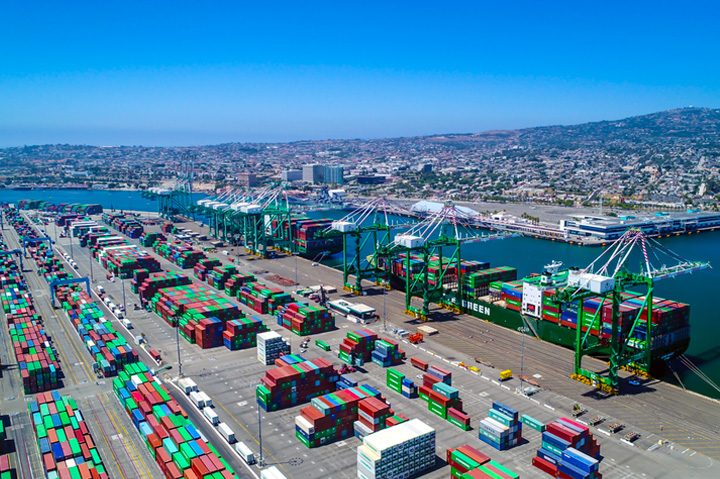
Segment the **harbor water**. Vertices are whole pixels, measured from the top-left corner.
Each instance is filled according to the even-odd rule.
[[[657,282],[654,295],[690,304],[692,329],[690,346],[685,355],[716,383],[720,383],[720,347],[716,339],[720,315],[714,301],[715,290],[720,284],[720,250],[717,246],[720,236],[720,231],[659,239],[661,244],[688,260],[709,261],[717,269],[707,269],[695,273]],[[488,261],[493,266],[511,266],[518,269],[518,278],[534,272],[541,272],[544,266],[555,260],[563,262],[565,266],[586,267],[603,251],[600,247],[584,247],[564,243],[521,237],[502,240],[467,244],[463,246],[463,259]],[[72,190],[32,190],[28,191],[0,190],[0,202],[14,203],[23,199],[39,199],[55,203],[101,204],[105,209],[144,211],[152,212],[157,211],[157,202],[143,198],[139,191]],[[720,398],[720,393],[695,374],[682,368],[680,372],[681,380],[688,389],[711,397]],[[324,217],[338,219],[347,214],[339,211],[311,212],[309,216],[317,218]],[[341,254],[323,262],[336,267],[341,265]],[[408,222],[407,218],[395,217],[394,221],[398,223]],[[670,382],[678,382],[671,376],[664,379]],[[202,199],[204,195],[196,194],[194,200]]]

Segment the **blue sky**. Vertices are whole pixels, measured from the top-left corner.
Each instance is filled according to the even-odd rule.
[[[720,10],[713,2],[508,1],[504,2],[354,2],[92,1],[50,2],[5,0],[0,6],[0,146],[49,143],[191,145],[238,141],[282,141],[335,138],[373,138],[491,130],[614,119],[684,106],[720,107],[720,38],[716,23]]]

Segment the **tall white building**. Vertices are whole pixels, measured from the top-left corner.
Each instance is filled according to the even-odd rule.
[[[312,164],[308,165],[303,165],[303,174],[302,178],[304,182],[314,184],[319,184],[324,182],[325,174],[325,166],[320,164]]]

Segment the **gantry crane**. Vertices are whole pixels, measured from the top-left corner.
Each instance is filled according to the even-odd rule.
[[[192,217],[194,205],[192,200],[194,173],[194,161],[197,155],[182,155],[181,161],[177,176],[173,185],[171,188],[151,188],[142,192],[142,196],[146,198],[158,201],[158,212],[161,217],[168,219],[172,219],[177,215]]]
[[[404,253],[406,314],[425,321],[429,320],[429,307],[432,302],[459,314],[459,306],[462,302],[462,259],[461,248],[463,244],[519,236],[515,234],[500,233],[489,235],[478,235],[474,233],[478,225],[473,222],[473,216],[458,208],[451,202],[446,202],[439,210],[417,223],[413,224],[406,233],[396,235],[392,242],[378,247],[376,253],[378,264],[391,269],[391,260]],[[439,261],[434,283],[430,281],[430,259],[436,255]],[[411,255],[417,255],[421,259],[419,271],[411,272]],[[422,298],[422,307],[418,308],[412,305],[412,297]],[[452,252],[449,258],[443,257],[443,250]],[[454,276],[448,272],[454,267],[457,272]]]
[[[375,198],[363,204],[341,219],[333,222],[322,234],[327,237],[342,235],[343,241],[343,289],[358,295],[363,294],[362,280],[371,280],[375,284],[389,288],[388,270],[378,265],[378,251],[389,246],[391,238],[390,233],[391,229],[401,228],[409,225],[391,224],[388,216],[402,212],[397,207],[388,203],[385,198]],[[374,252],[365,258],[361,253],[366,247],[370,241]],[[355,277],[355,284],[350,283],[349,279],[351,275]]]
[[[618,393],[618,369],[626,369],[643,376],[650,374],[653,358],[653,330],[652,317],[654,286],[655,281],[701,270],[710,266],[708,262],[688,261],[652,239],[647,238],[642,230],[630,229],[584,270],[571,271],[567,286],[557,289],[554,300],[562,305],[577,301],[578,315],[576,332],[574,373],[572,377],[609,393]],[[602,331],[602,306],[598,308],[591,318],[583,318],[583,302],[592,296],[612,303],[611,336],[608,340],[590,338],[591,330]],[[631,323],[620,324],[620,304],[624,301],[623,293],[634,287],[645,288],[645,296],[636,316]],[[587,370],[582,367],[582,358],[590,354],[606,354],[609,358],[609,368],[607,376]],[[633,252],[640,252],[642,259],[640,271],[635,273],[628,270],[627,263]],[[664,264],[654,266],[650,259],[660,260],[661,254],[675,263],[671,267]],[[644,340],[637,337],[634,333],[641,324],[647,328]],[[601,262],[608,255],[607,261]]]

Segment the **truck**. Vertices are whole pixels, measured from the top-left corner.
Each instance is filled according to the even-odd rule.
[[[235,450],[248,465],[254,464],[255,462],[254,454],[250,448],[243,442],[238,442],[235,446]]]
[[[205,406],[202,411],[204,416],[208,419],[213,426],[217,426],[219,423],[219,418],[216,412],[210,407]]]
[[[183,378],[178,381],[179,387],[184,391],[187,396],[192,392],[197,392],[198,390],[197,384],[190,378]]]
[[[236,441],[235,434],[231,428],[225,423],[218,423],[218,430],[228,443],[232,444]]]
[[[426,362],[419,359],[415,357],[410,357],[411,365],[415,367],[424,371],[427,371],[429,364]]]
[[[205,406],[208,407],[212,407],[213,405],[212,399],[211,399],[209,395],[208,396],[205,392],[199,391],[198,392],[200,396],[201,396],[205,403]]]
[[[162,361],[161,355],[160,354],[157,350],[153,349],[149,350],[148,349],[148,353],[153,360],[159,363]]]
[[[191,391],[189,394],[190,399],[193,403],[198,409],[201,409],[205,407],[205,403],[204,399],[200,394],[198,391]]]
[[[499,381],[504,381],[508,380],[512,378],[512,371],[510,370],[504,370],[499,373]]]

